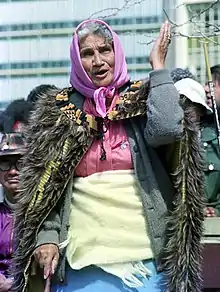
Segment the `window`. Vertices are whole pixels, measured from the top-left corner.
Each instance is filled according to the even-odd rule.
[[[19,27],[20,26],[15,24],[10,26],[9,25],[9,30],[14,31],[20,30]]]
[[[70,61],[68,60],[52,60],[48,61],[30,62],[24,62],[4,63],[0,64],[0,70],[11,69],[26,69],[45,68],[62,68],[69,67],[70,65]],[[127,57],[126,60],[128,64],[139,64],[146,63],[147,61],[147,57],[143,56],[139,57],[131,56],[132,57]]]
[[[0,26],[0,32],[3,31],[7,31],[10,26],[9,26],[4,25]]]
[[[8,69],[8,64],[0,64],[0,70],[4,70]]]
[[[142,24],[143,22],[143,18],[136,18],[136,23],[138,24]]]
[[[217,21],[218,21],[219,17],[218,13],[215,13],[214,16],[214,20]]]
[[[54,22],[34,23],[13,24],[11,25],[0,25],[0,31],[16,31],[37,30],[42,28],[43,29],[57,29],[62,28],[60,29],[77,27],[80,23],[80,21],[70,21],[68,22]],[[139,24],[148,23],[157,23],[160,21],[160,17],[156,16],[148,16],[150,17],[127,18],[129,17],[123,18],[111,18],[106,20],[108,24],[112,26],[117,25]]]
[[[146,58],[143,57],[137,57],[136,59],[136,63],[139,64],[140,64],[144,63],[144,59]]]
[[[133,62],[133,57],[126,57],[126,60],[127,64],[132,64]]]
[[[42,29],[48,29],[48,24],[46,23],[42,23]]]
[[[30,30],[30,24],[21,24],[21,30],[27,31],[25,30]]]
[[[36,0],[0,0],[0,3],[4,3],[17,2],[25,2],[38,1]],[[43,1],[45,0],[41,0],[39,1]]]

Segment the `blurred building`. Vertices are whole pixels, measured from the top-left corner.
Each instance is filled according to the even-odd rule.
[[[131,5],[119,10],[125,4],[125,0],[87,0],[83,1],[79,0],[40,0],[34,1],[16,0],[0,1],[0,9],[1,13],[0,26],[0,101],[9,100],[27,96],[28,92],[35,86],[42,83],[47,83],[54,84],[61,87],[68,86],[70,65],[69,56],[69,49],[72,35],[75,27],[83,20],[89,17],[93,14],[93,17],[108,16],[106,20],[120,35],[125,50],[130,74],[132,79],[145,78],[150,70],[150,66],[148,61],[148,57],[152,44],[151,40],[155,38],[155,32],[157,33],[162,21],[162,0],[143,0],[141,4]],[[118,7],[119,11],[107,8]]]
[[[209,41],[208,48],[210,66],[217,65],[215,64],[220,64],[220,52],[219,54],[220,48],[220,1],[213,7],[209,8],[212,3],[217,1],[195,1],[185,0],[188,4],[190,8],[191,14],[198,14],[202,11],[205,11],[198,18],[197,25],[200,21],[201,25],[199,26],[202,28],[202,32],[204,32],[207,34],[214,35],[216,30],[216,36],[211,36],[204,39],[202,41]],[[205,65],[203,44],[197,39],[188,39],[188,53],[189,57],[188,61],[193,70],[195,70],[200,81],[203,83],[206,81],[206,70]],[[195,34],[196,27],[193,23],[189,28],[189,35],[192,34],[192,30]],[[197,34],[201,33],[198,30]]]
[[[134,0],[127,1],[127,7],[124,0],[20,0],[0,0],[0,9],[1,13],[0,22],[0,108],[5,107],[7,102],[20,97],[26,97],[30,90],[35,86],[42,83],[48,83],[63,87],[69,85],[69,72],[70,68],[69,55],[69,48],[74,28],[83,20],[91,16],[96,17],[103,17],[107,16],[106,20],[120,35],[125,51],[130,74],[132,79],[145,78],[151,69],[148,60],[149,53],[152,47],[152,42],[157,34],[161,23],[165,16],[163,7],[170,19],[177,24],[181,24],[187,21],[194,13],[199,14],[201,10],[205,10],[212,1],[206,0],[143,0],[138,2]],[[167,68],[182,67],[187,67],[197,74],[201,82],[205,82],[205,65],[203,49],[199,40],[185,37],[175,37],[172,42],[167,62]],[[220,2],[213,8],[209,9],[199,16],[198,22],[209,22],[218,27],[220,23]],[[212,42],[209,45],[210,65],[220,63],[219,45]],[[190,36],[196,29],[191,25],[180,26],[178,28],[182,35]],[[206,32],[214,28],[207,25],[202,31]],[[211,38],[216,42],[220,38]]]
[[[203,84],[206,82],[206,67],[204,53],[203,42],[208,40],[208,49],[210,66],[220,64],[220,56],[219,52],[220,44],[220,0],[216,5],[212,5],[218,1],[210,0],[164,0],[163,5],[171,21],[177,25],[175,30],[180,36],[175,38],[172,42],[168,63],[168,67],[188,67],[197,77],[199,81]],[[204,35],[208,35],[208,37],[203,37]]]

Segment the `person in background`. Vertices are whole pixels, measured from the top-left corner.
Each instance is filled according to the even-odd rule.
[[[206,191],[207,202],[206,215],[207,217],[211,217],[220,216],[220,151],[217,140],[217,136],[214,115],[213,113],[204,115],[201,126],[202,128],[201,135],[201,139],[202,143],[205,153],[205,169]],[[220,119],[220,111],[220,65],[216,65],[211,68],[211,72],[213,80],[214,86],[215,97],[217,106],[218,115]],[[209,87],[206,83],[204,87],[206,94],[207,100],[207,104],[212,108],[212,102]]]
[[[182,102],[183,97],[184,97],[193,103],[197,108],[197,116],[196,120],[199,124],[201,118],[207,111],[210,115],[212,113],[212,109],[208,105],[206,101],[206,96],[205,91],[203,87],[200,83],[189,77],[185,78],[178,81],[174,84],[176,88],[180,95],[181,104],[183,101]]]
[[[19,183],[19,174],[22,165],[21,160],[22,156],[26,150],[26,145],[24,137],[19,133],[9,133],[3,135],[0,144],[0,183],[2,184],[4,197],[0,203],[0,272],[0,292],[8,292],[12,284],[12,280],[9,276],[9,269],[11,266],[12,261],[13,249],[14,220],[12,214],[13,209],[16,202],[16,198],[18,193]]]
[[[220,109],[220,64],[219,64],[210,68],[211,70],[212,77],[214,85],[214,89],[216,101],[217,102],[218,110]],[[204,87],[206,94],[207,99],[207,103],[211,108],[212,106],[212,102],[210,92],[210,90],[207,82]]]
[[[201,134],[201,122],[206,113],[212,114],[212,109],[207,105],[206,100],[206,96],[205,91],[202,85],[198,82],[193,79],[187,77],[182,79],[178,76],[179,81],[174,84],[176,88],[180,95],[180,103],[184,110],[190,118],[191,128],[195,127],[195,132],[197,136],[196,140],[200,140]],[[175,150],[175,146],[179,148],[180,141],[177,141],[171,148],[171,145],[166,146],[166,152],[165,150],[166,155],[164,155],[164,151],[161,151],[162,155],[161,159],[166,160],[166,164],[168,167],[170,173],[174,173],[176,166],[176,161],[172,159],[174,154],[179,152]],[[174,161],[174,165],[170,164],[170,162],[173,163]],[[200,150],[201,154],[202,154],[202,148]]]
[[[44,94],[46,95],[48,91],[48,90],[57,88],[53,85],[47,84],[42,84],[37,86],[31,90],[27,97],[27,101],[31,103],[31,104],[35,104],[38,101],[39,97],[43,95]]]
[[[206,201],[205,214],[206,217],[211,217],[220,216],[220,157],[218,151],[218,147],[216,129],[214,118],[213,111],[207,110],[209,111],[203,111],[203,114],[200,118],[200,127],[201,133],[200,138],[202,147],[204,151],[205,179],[205,197]],[[215,95],[218,111],[219,114],[220,104],[220,65],[216,65],[211,68],[211,71],[214,83]],[[174,84],[177,80],[181,80],[185,78],[190,78],[194,79],[194,77],[190,71],[183,69],[177,68],[172,71],[171,74],[173,78]],[[205,84],[204,88],[206,95],[206,103],[210,109],[212,107],[212,103],[208,84]]]
[[[188,68],[185,69],[181,68],[175,68],[171,70],[171,77],[174,83],[176,83],[176,82],[186,78],[190,78],[191,79],[196,80],[196,77],[192,74]]]
[[[28,120],[31,112],[33,108],[32,104],[24,99],[18,99],[13,101],[12,101],[5,110],[2,115],[3,115],[0,121],[0,128],[2,132],[2,133],[23,132],[25,127],[28,123]]]
[[[19,132],[24,132],[27,125],[30,114],[33,109],[33,108],[32,104],[23,99],[17,99],[19,100],[12,101],[5,110],[0,113],[0,141],[2,140],[2,136],[6,133]],[[0,200],[4,199],[3,198],[3,188],[1,184],[0,185]]]

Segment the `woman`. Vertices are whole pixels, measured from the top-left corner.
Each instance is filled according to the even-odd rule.
[[[183,129],[182,124],[183,112],[179,104],[179,97],[168,72],[164,67],[165,59],[170,41],[170,25],[164,22],[150,55],[150,61],[153,69],[149,78],[149,86],[140,82],[132,83],[129,78],[124,53],[117,34],[102,20],[88,20],[78,26],[74,35],[71,47],[71,88],[61,90],[52,89],[38,101],[36,111],[33,115],[28,133],[29,151],[25,157],[22,178],[21,200],[16,212],[16,232],[18,243],[15,255],[14,269],[15,279],[14,288],[15,292],[41,290],[37,283],[38,275],[33,268],[36,262],[43,268],[45,291],[49,291],[50,279],[54,282],[51,290],[58,292],[83,291],[160,291],[163,274],[160,269],[160,256],[164,248],[166,226],[165,219],[168,210],[172,205],[174,190],[168,177],[154,149],[162,145],[171,143],[181,138]],[[187,289],[189,284],[194,287],[198,287],[197,271],[183,283]],[[183,277],[174,282],[177,288],[183,282]],[[169,291],[178,291],[168,287]]]

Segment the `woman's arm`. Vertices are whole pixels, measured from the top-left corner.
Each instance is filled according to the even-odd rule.
[[[61,222],[59,214],[54,210],[53,210],[48,217],[43,223],[39,233],[38,232],[37,241],[36,247],[40,246],[44,244],[54,244],[58,246],[59,244],[59,234],[61,227]]]
[[[150,72],[150,91],[149,96],[147,100],[147,121],[145,131],[145,137],[148,144],[154,147],[158,146],[172,143],[176,140],[181,138],[182,131],[182,127],[181,122],[183,118],[183,111],[179,103],[179,95],[175,87],[171,78],[168,70],[164,69],[161,69]]]
[[[150,74],[150,90],[147,102],[147,122],[145,132],[145,137],[148,144],[154,147],[171,143],[180,138],[182,132],[181,121],[183,118],[183,111],[179,104],[179,95],[174,85],[168,70],[164,69],[166,57],[171,39],[171,28],[168,22],[162,24],[159,35],[156,40],[149,56],[149,60],[153,70]]]

